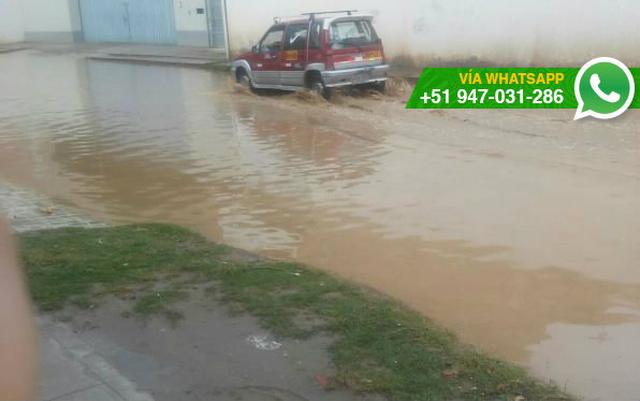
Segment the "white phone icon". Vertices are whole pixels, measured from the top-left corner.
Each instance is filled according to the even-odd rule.
[[[601,82],[600,78],[598,74],[593,74],[590,78],[590,83],[591,87],[596,94],[602,99],[607,102],[612,103],[616,103],[621,100],[621,95],[614,91],[608,94],[603,91],[600,87]]]

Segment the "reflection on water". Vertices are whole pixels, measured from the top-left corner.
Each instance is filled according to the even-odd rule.
[[[24,52],[0,56],[0,178],[34,188],[105,221],[120,223],[154,220],[188,225],[216,240],[276,257],[297,259],[385,291],[448,326],[466,340],[490,352],[530,366],[541,376],[549,377],[592,399],[631,399],[640,382],[638,355],[621,351],[640,348],[638,246],[638,188],[619,177],[611,179],[534,166],[485,155],[472,155],[451,147],[437,145],[377,124],[339,118],[326,106],[293,105],[288,99],[259,99],[230,92],[225,78],[205,71],[78,60],[69,56],[46,56]]]

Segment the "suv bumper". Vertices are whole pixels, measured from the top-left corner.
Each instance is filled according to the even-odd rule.
[[[325,86],[330,88],[342,86],[365,84],[385,81],[388,79],[389,69],[389,65],[378,65],[380,66],[367,67],[363,67],[341,70],[323,71],[322,76]]]

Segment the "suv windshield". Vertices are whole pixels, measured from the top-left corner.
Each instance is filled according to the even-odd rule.
[[[350,47],[366,45],[375,43],[378,39],[376,34],[371,24],[368,20],[348,20],[335,22],[331,25],[330,36],[330,42],[332,49],[340,49]]]

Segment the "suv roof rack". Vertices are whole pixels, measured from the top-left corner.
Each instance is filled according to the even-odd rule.
[[[284,17],[275,17],[273,21],[277,24],[296,19],[300,19],[301,16],[307,17],[311,20],[314,20],[318,15],[337,14],[345,14],[349,16],[353,15],[354,13],[358,13],[358,10],[339,10],[337,11],[329,11],[315,12],[303,13],[298,16]]]
[[[354,13],[358,12],[358,10],[340,10],[336,11],[329,11],[317,12],[303,13],[300,15],[309,16],[312,20],[316,15],[333,14],[346,14],[350,16]]]

